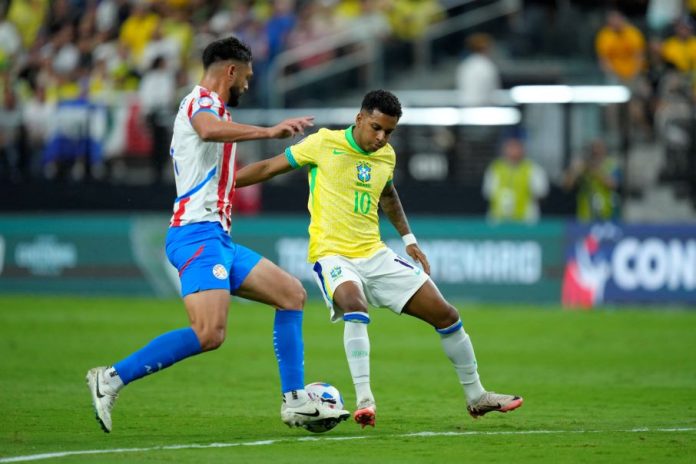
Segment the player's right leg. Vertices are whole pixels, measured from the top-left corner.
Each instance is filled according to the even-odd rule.
[[[375,400],[370,385],[370,343],[368,333],[368,327],[370,320],[368,312],[368,303],[358,276],[358,271],[349,260],[338,257],[329,257],[320,260],[314,268],[319,286],[332,314],[332,320],[344,319],[344,347],[356,393],[356,410],[353,415],[356,422],[363,427],[370,425],[374,427],[376,418],[376,409]]]
[[[289,426],[301,426],[318,422],[341,422],[349,417],[348,411],[333,409],[315,399],[310,398],[304,388],[304,348],[302,331],[303,309],[306,297],[306,292],[298,280],[265,258],[251,259],[253,266],[243,266],[244,262],[257,253],[237,244],[237,262],[242,264],[233,268],[237,273],[238,284],[232,284],[234,294],[245,298],[264,303],[276,308],[273,335],[274,348],[279,369],[283,399],[281,406],[281,420]]]
[[[177,362],[202,352],[215,349],[221,345],[225,337],[226,324],[229,301],[229,286],[228,273],[230,260],[224,232],[211,223],[197,224],[171,229],[167,239],[167,253],[170,260],[179,271],[182,285],[182,294],[191,325],[162,334],[140,349],[109,367],[99,367],[89,370],[86,377],[97,419],[103,430],[108,433],[112,428],[111,412],[119,392],[124,386],[138,379],[161,370]]]
[[[86,377],[87,383],[91,393],[96,417],[103,430],[108,433],[112,430],[111,412],[119,392],[124,386],[138,379],[166,368],[175,363],[201,352],[215,349],[221,345],[224,340],[229,300],[229,292],[225,290],[209,290],[187,295],[184,300],[191,326],[162,334],[140,349],[110,367],[98,367],[89,370]]]
[[[360,285],[352,281],[346,281],[338,286],[333,295],[334,304],[342,310],[344,323],[344,347],[355,389],[356,393],[356,410],[353,417],[363,428],[368,425],[375,427],[376,415],[376,404],[370,385],[370,343],[368,333],[368,325],[370,321],[368,310],[368,303]]]

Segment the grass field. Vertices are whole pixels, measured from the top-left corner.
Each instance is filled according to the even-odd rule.
[[[566,312],[554,308],[461,306],[462,317],[476,347],[483,383],[489,389],[524,395],[526,405],[511,414],[491,414],[474,422],[466,413],[463,395],[434,331],[418,321],[376,309],[371,326],[373,388],[379,405],[377,428],[363,430],[349,422],[322,436],[286,427],[279,420],[280,393],[271,339],[272,309],[236,300],[231,308],[228,339],[220,350],[194,358],[128,386],[121,394],[114,413],[114,432],[103,434],[94,419],[84,378],[87,368],[116,361],[160,333],[186,324],[181,302],[160,300],[0,297],[0,462],[13,462],[12,457],[68,452],[63,456],[48,454],[44,462],[112,463],[139,462],[272,462],[276,463],[389,462],[535,463],[540,462],[696,462],[696,311],[633,310]],[[340,388],[350,408],[355,400],[342,346],[342,325],[329,324],[325,308],[313,303],[305,310],[306,382],[324,380]],[[102,454],[73,454],[77,451],[106,451]]]

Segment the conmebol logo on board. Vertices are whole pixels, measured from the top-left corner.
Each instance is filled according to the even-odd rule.
[[[691,226],[621,226],[613,224],[599,224],[591,226],[573,226],[569,228],[566,261],[563,282],[562,299],[564,304],[571,306],[589,307],[606,302],[696,302],[696,248],[695,229]]]

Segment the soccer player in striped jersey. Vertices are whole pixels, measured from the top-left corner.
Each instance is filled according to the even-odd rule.
[[[354,125],[344,130],[322,129],[287,149],[283,154],[248,165],[237,172],[236,187],[254,184],[303,166],[308,166],[309,192],[308,208],[311,216],[308,260],[314,264],[315,277],[330,310],[332,321],[344,320],[344,346],[356,392],[357,408],[353,418],[363,426],[375,424],[376,404],[370,385],[370,345],[367,328],[370,321],[368,305],[388,308],[398,314],[405,313],[422,320],[433,326],[439,334],[445,353],[451,361],[466,395],[468,412],[475,418],[492,411],[506,412],[522,406],[522,397],[486,391],[480,382],[472,343],[464,329],[457,310],[444,299],[429,276],[430,266],[410,228],[393,182],[396,153],[388,142],[402,115],[401,104],[392,93],[382,90],[368,92],[364,98]],[[380,236],[377,209],[378,204],[402,237],[407,253],[420,267],[399,256],[385,245]]]
[[[280,373],[282,394],[281,418],[288,426],[300,426],[315,422],[346,420],[350,415],[348,411],[331,409],[308,396],[304,389],[304,363],[302,321],[306,292],[298,280],[255,252],[231,240],[229,234],[234,186],[236,143],[247,140],[290,137],[301,133],[312,124],[312,117],[303,117],[285,120],[273,127],[257,127],[233,122],[226,105],[236,106],[253,73],[251,52],[246,45],[232,37],[212,42],[203,52],[204,77],[182,101],[175,121],[170,152],[175,173],[177,195],[166,241],[166,253],[171,263],[178,269],[182,295],[191,326],[160,335],[144,347],[109,367],[99,367],[89,370],[86,377],[98,421],[105,432],[112,430],[111,413],[119,391],[133,381],[197,354],[218,348],[225,339],[230,293],[276,307],[273,336],[274,346]]]

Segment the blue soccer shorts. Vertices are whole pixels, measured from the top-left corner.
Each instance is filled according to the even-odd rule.
[[[177,227],[170,227],[166,239],[166,253],[169,260],[179,272],[182,297],[201,291],[215,289],[224,289],[233,294],[241,285],[253,268],[262,259],[261,255],[252,250],[233,242],[230,237],[218,222],[200,222]]]

